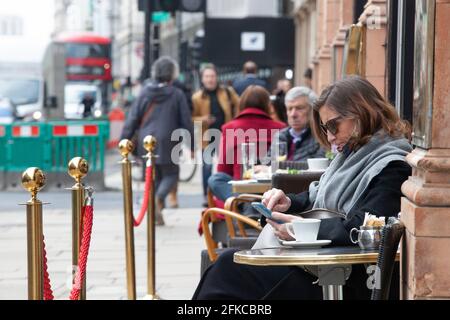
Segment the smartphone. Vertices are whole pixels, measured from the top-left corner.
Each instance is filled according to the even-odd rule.
[[[253,208],[263,215],[265,217],[272,220],[277,223],[279,224],[283,224],[285,222],[274,220],[272,217],[272,211],[266,207],[266,206],[259,202],[252,202],[251,204]]]

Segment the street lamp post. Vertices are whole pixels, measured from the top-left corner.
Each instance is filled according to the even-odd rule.
[[[144,26],[145,30],[144,37],[144,67],[142,77],[143,75],[143,80],[150,78],[150,68],[151,62],[150,64],[151,56],[151,21],[153,8],[151,7],[152,3],[152,1],[147,0],[145,4],[144,9],[145,15],[144,13],[145,19]]]

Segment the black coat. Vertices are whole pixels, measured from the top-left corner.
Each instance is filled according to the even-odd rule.
[[[181,90],[171,85],[162,85],[148,80],[144,85],[139,96],[133,104],[129,113],[120,139],[131,139],[137,130],[139,130],[138,144],[139,154],[145,154],[142,144],[143,139],[148,135],[153,135],[157,140],[157,146],[155,154],[159,156],[156,161],[157,164],[173,164],[171,157],[172,149],[180,142],[171,140],[172,133],[177,129],[186,129],[190,134],[192,151],[194,146],[193,124],[191,119],[191,115],[185,95]],[[154,103],[151,115],[145,123],[139,128],[146,111],[152,103]]]
[[[333,245],[352,245],[349,237],[349,233],[352,228],[358,228],[363,224],[365,212],[386,217],[397,216],[400,211],[400,200],[402,196],[401,190],[401,186],[408,178],[412,172],[411,168],[405,161],[393,161],[386,166],[370,183],[367,189],[361,197],[356,203],[353,208],[347,215],[347,219],[335,218],[322,220],[319,231],[318,239],[328,239],[332,240]],[[288,195],[292,203],[288,213],[298,213],[309,209],[313,206],[309,201],[309,192],[307,191],[297,195],[291,194]]]

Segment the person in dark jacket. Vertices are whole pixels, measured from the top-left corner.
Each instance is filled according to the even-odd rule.
[[[273,235],[283,240],[292,240],[286,230],[286,226],[275,221],[289,222],[301,218],[295,214],[311,208],[324,208],[345,214],[346,218],[334,218],[321,220],[318,239],[330,239],[335,246],[352,245],[349,236],[350,229],[359,228],[363,223],[365,212],[383,217],[396,216],[400,210],[401,185],[411,174],[411,168],[405,161],[405,156],[413,150],[410,144],[411,132],[409,124],[399,118],[395,110],[367,80],[357,76],[353,76],[337,82],[326,88],[314,106],[312,128],[318,140],[324,147],[337,149],[338,154],[324,174],[319,182],[313,182],[308,191],[297,195],[285,195],[282,190],[272,189],[264,194],[262,203],[273,212],[273,220],[268,220],[266,227],[273,231]],[[322,290],[315,282],[316,278],[302,269],[295,267],[259,267],[233,264],[233,249],[221,254],[216,262],[206,270],[194,295],[193,299],[322,299]],[[370,299],[370,292],[366,285],[368,275],[363,265],[355,265],[344,289],[344,296],[348,299]],[[398,272],[392,279],[391,294],[392,299],[398,297]]]
[[[180,142],[171,140],[173,132],[178,129],[184,129],[188,130],[191,137],[193,137],[193,126],[190,112],[185,95],[181,90],[173,86],[172,83],[177,77],[178,67],[177,63],[170,57],[163,56],[154,62],[152,69],[152,79],[145,82],[139,96],[136,100],[131,108],[122,133],[122,139],[131,139],[138,129],[138,154],[143,156],[146,152],[143,147],[142,142],[145,136],[150,135],[154,136],[157,140],[157,144],[155,154],[158,156],[155,161],[154,171],[156,169],[156,207],[157,225],[164,225],[162,213],[166,196],[178,181],[179,169],[176,159],[172,159],[172,149]],[[193,138],[191,140],[191,150],[194,150]]]
[[[87,118],[92,115],[92,109],[95,104],[95,100],[92,94],[90,93],[86,93],[83,97],[81,104],[82,104],[84,108],[83,113],[83,118]]]
[[[233,83],[233,88],[240,97],[244,91],[251,85],[257,85],[267,89],[267,82],[257,77],[257,72],[258,68],[255,62],[251,61],[247,61],[243,67],[243,78],[236,79]]]

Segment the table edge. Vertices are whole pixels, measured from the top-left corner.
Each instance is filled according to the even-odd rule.
[[[235,253],[233,259],[235,263],[248,265],[263,266],[289,266],[312,265],[325,265],[348,264],[355,264],[376,263],[378,258],[378,253],[370,252],[371,253],[348,254],[343,255],[315,256],[292,257],[281,256],[250,256],[242,255],[243,250]],[[395,260],[399,262],[400,254],[397,252]],[[264,259],[260,258],[264,257]]]

